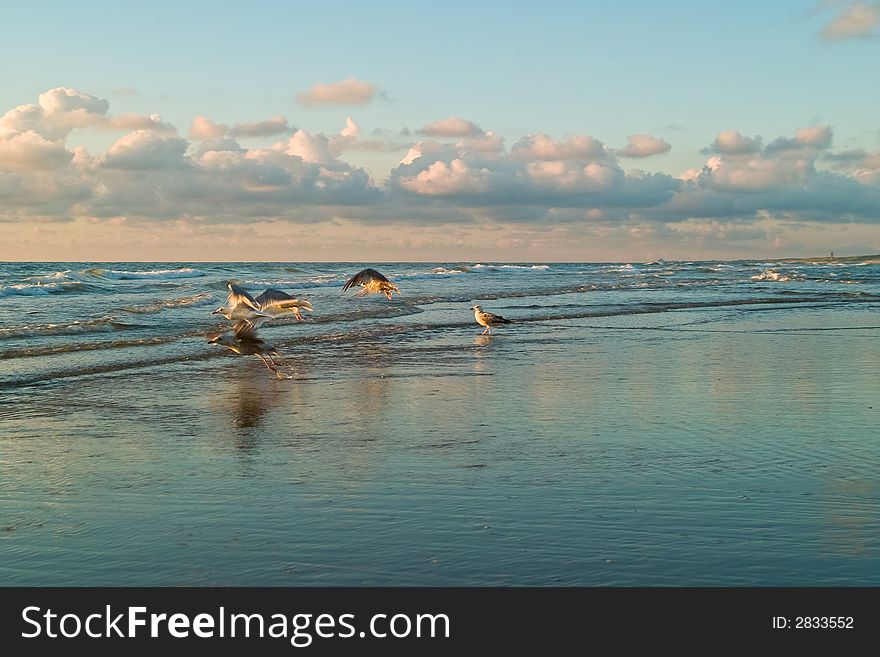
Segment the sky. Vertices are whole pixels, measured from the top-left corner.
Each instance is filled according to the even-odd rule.
[[[855,255],[880,252],[880,84],[880,2],[823,1],[658,2],[342,2],[33,2],[2,5],[0,112],[0,260],[293,261],[599,261]]]

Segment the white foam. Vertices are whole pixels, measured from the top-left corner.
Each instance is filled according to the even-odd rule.
[[[64,292],[72,288],[76,288],[82,285],[76,282],[43,283],[38,282],[36,283],[26,283],[3,286],[0,286],[0,297],[17,296],[39,296]]]
[[[494,270],[498,269],[521,270],[545,270],[550,269],[550,266],[545,264],[527,266],[529,265],[487,265],[479,263],[472,266],[475,269],[479,269]]]
[[[772,269],[767,269],[760,274],[752,276],[750,280],[757,281],[763,281],[786,282],[797,280],[803,280],[805,276],[797,274],[784,274]]]
[[[91,269],[86,272],[96,276],[117,280],[140,280],[163,279],[184,278],[201,277],[207,275],[199,270],[191,268],[182,268],[180,269],[173,269],[142,271]]]

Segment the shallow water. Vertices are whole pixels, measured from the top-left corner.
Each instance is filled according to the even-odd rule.
[[[362,265],[323,263],[36,263],[0,265],[0,584],[199,585],[880,585],[880,508],[877,363],[880,358],[880,258],[833,260],[571,264],[412,263],[379,265],[404,293],[394,300],[341,293],[341,284]],[[286,380],[274,380],[256,357],[236,356],[203,337],[223,323],[209,313],[223,302],[230,278],[257,292],[270,285],[309,298],[316,309],[306,322],[280,322],[260,332],[281,350]],[[476,303],[517,321],[482,337],[468,307]]]

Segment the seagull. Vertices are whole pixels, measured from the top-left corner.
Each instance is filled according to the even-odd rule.
[[[342,289],[345,291],[359,284],[363,289],[355,296],[364,296],[369,294],[384,293],[389,300],[391,300],[393,291],[401,294],[397,287],[391,283],[389,279],[379,272],[371,268],[367,268],[357,273],[345,283]]]
[[[275,347],[259,338],[251,331],[240,335],[237,330],[231,337],[227,332],[208,336],[210,343],[223,345],[237,354],[246,355],[257,355],[271,372],[280,378],[278,366],[272,357],[280,355]]]
[[[269,288],[255,298],[246,290],[231,282],[227,285],[229,292],[226,304],[211,313],[220,314],[232,321],[236,321],[236,338],[240,339],[243,331],[253,332],[266,321],[291,314],[299,321],[303,320],[301,310],[313,311],[310,301],[298,299],[280,290]]]
[[[484,331],[481,334],[491,333],[491,327],[500,324],[506,324],[513,323],[513,320],[507,319],[499,315],[483,311],[480,305],[476,305],[470,308],[475,311],[474,312],[477,323],[485,327]]]

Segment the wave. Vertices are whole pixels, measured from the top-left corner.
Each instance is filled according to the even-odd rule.
[[[501,270],[549,270],[550,266],[545,264],[533,265],[521,265],[501,264],[497,265],[493,264],[484,264],[481,263],[473,265],[473,269],[480,270],[486,270],[490,271]]]
[[[163,279],[188,278],[201,277],[206,276],[206,272],[191,268],[139,271],[115,270],[111,270],[99,268],[92,268],[84,271],[83,273],[93,277],[115,280],[140,280]]]
[[[81,291],[88,288],[84,283],[76,281],[62,281],[54,283],[47,283],[41,282],[14,284],[12,285],[0,286],[0,297],[19,296],[38,296],[78,291]]]
[[[329,274],[314,277],[310,279],[303,280],[283,279],[267,279],[248,281],[242,281],[245,286],[251,285],[257,287],[282,289],[288,291],[295,288],[303,289],[342,286],[340,285],[347,279],[341,275]]]
[[[122,311],[134,314],[154,314],[166,309],[196,305],[212,297],[211,293],[199,293],[190,296],[173,299],[163,300],[159,300],[148,304],[136,306],[126,306],[121,308]]]
[[[457,266],[449,268],[441,266],[439,266],[432,269],[430,273],[436,275],[453,275],[467,273],[472,273],[474,270],[466,266]]]
[[[766,269],[760,274],[752,276],[750,280],[757,281],[770,281],[781,282],[800,281],[805,280],[805,276],[798,274],[784,274],[773,269]]]
[[[122,330],[142,327],[136,325],[120,322],[114,317],[107,317],[90,320],[77,320],[72,322],[64,323],[37,324],[6,328],[0,328],[0,340],[49,335],[76,335],[84,333]]]

